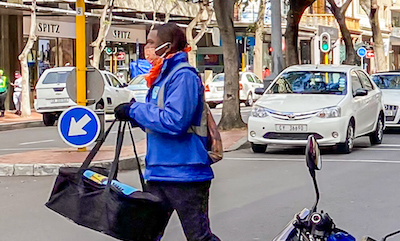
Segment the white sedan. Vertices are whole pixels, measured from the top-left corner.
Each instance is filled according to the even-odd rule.
[[[240,90],[239,92],[240,98],[240,102],[244,103],[248,106],[252,106],[255,100],[260,99],[260,95],[255,94],[255,89],[264,87],[263,83],[254,73],[248,72],[240,72],[239,75],[239,86]],[[225,74],[221,73],[223,74],[218,74],[213,78],[212,82],[206,85],[205,90],[205,98],[207,103],[209,104],[210,108],[215,108],[219,104],[223,103],[224,84]]]
[[[35,87],[35,92],[34,107],[37,112],[43,114],[43,121],[46,126],[52,126],[63,111],[76,104],[73,100],[69,98],[66,87],[66,81],[69,75],[74,68],[75,67],[59,67],[55,68],[47,69],[40,77]],[[101,99],[96,104],[91,106],[90,108],[97,109],[103,109],[106,114],[113,114],[115,106],[125,102],[130,102],[134,95],[133,92],[126,88],[127,85],[122,83],[115,75],[107,71],[101,71],[104,83],[104,91]]]
[[[400,72],[386,72],[384,73],[378,73],[371,76],[373,80],[382,91],[385,108],[386,126],[389,127],[400,127],[400,117],[399,113],[400,99]]]
[[[325,146],[337,146],[337,150],[342,153],[350,153],[353,148],[355,138],[368,135],[372,144],[378,144],[382,142],[384,126],[384,108],[381,91],[363,70],[357,66],[335,65],[300,65],[290,67],[283,71],[271,84],[253,108],[248,123],[248,138],[254,152],[261,153],[265,152],[268,144],[299,145],[306,145],[307,137],[312,134],[317,139],[319,144]]]

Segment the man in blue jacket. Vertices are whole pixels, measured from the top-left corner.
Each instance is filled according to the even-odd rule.
[[[146,58],[153,66],[146,78],[149,89],[145,103],[134,102],[122,104],[115,109],[116,118],[120,120],[131,120],[147,132],[147,148],[145,178],[147,182],[146,190],[162,198],[165,206],[170,214],[176,210],[188,241],[216,241],[221,240],[211,232],[208,214],[209,188],[214,177],[207,151],[207,129],[203,110],[204,88],[195,69],[188,64],[188,58],[185,49],[187,45],[185,34],[176,24],[168,23],[156,27],[149,32],[145,49]]]

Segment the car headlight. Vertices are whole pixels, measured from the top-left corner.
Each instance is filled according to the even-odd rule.
[[[339,107],[328,107],[330,108],[325,108],[321,110],[318,114],[318,117],[323,118],[333,118],[340,117],[341,115],[341,108]]]
[[[267,109],[262,107],[256,106],[254,108],[253,106],[252,112],[252,116],[255,117],[259,117],[264,118],[262,117],[267,117],[268,115]]]

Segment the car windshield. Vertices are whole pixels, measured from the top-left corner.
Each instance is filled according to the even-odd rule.
[[[372,76],[372,80],[377,84],[379,88],[384,89],[400,89],[400,74],[394,75],[396,74],[391,74],[393,75],[374,75]]]
[[[215,76],[213,80],[213,82],[223,82],[224,80],[225,75],[223,74],[219,74]],[[242,74],[243,73],[239,73],[239,81],[240,81]]]
[[[346,73],[342,72],[333,72],[311,71],[295,71],[283,73],[270,89],[267,93],[282,94],[328,94],[345,95],[347,92],[347,82]]]
[[[145,81],[144,75],[141,75],[137,76],[130,81],[129,84],[130,85],[145,84],[146,84],[146,79]]]
[[[71,72],[51,72],[46,75],[44,81],[43,79],[43,84],[55,84],[66,83],[67,78],[70,73]]]

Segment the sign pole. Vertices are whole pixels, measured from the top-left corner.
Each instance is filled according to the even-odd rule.
[[[364,57],[361,57],[361,66],[363,70],[364,68],[364,62],[363,64],[364,60]]]
[[[76,0],[76,56],[77,78],[76,82],[77,86],[77,104],[82,106],[86,106],[87,102],[86,97],[86,46],[85,11],[85,5],[84,0]],[[86,151],[86,147],[82,148],[79,148],[78,151]]]

